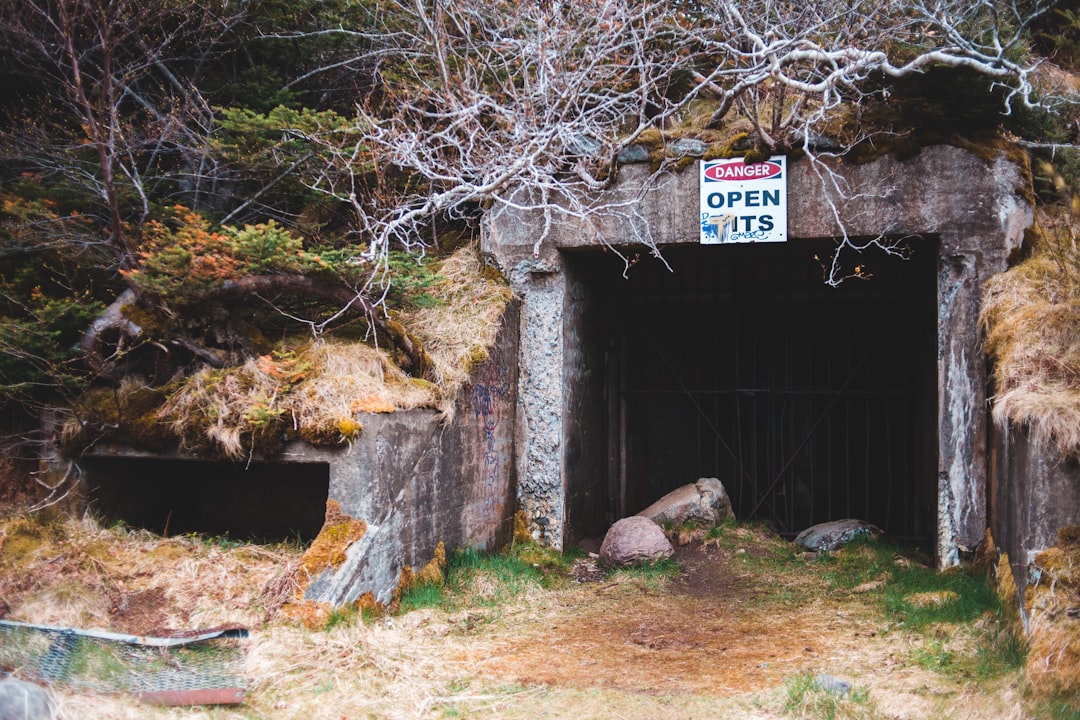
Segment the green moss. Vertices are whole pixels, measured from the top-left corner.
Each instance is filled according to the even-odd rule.
[[[40,548],[56,539],[57,534],[54,528],[48,524],[40,522],[37,516],[20,516],[9,521],[0,528],[0,537],[3,541],[0,545],[0,560],[15,566],[21,564]]]
[[[176,446],[178,439],[171,426],[160,417],[160,411],[178,385],[174,383],[159,387],[141,386],[133,389],[95,388],[89,390],[79,397],[73,409],[78,425],[74,432],[69,431],[63,438],[63,449],[70,454],[77,454],[92,443],[103,440],[142,449],[158,450]]]

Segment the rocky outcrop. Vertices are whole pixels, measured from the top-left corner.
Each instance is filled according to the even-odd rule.
[[[632,516],[618,521],[609,529],[603,541],[599,555],[601,564],[610,568],[628,567],[647,564],[671,557],[675,550],[660,526],[646,517]]]
[[[714,525],[725,520],[734,518],[730,500],[722,483],[717,478],[702,478],[694,483],[683,486],[665,495],[637,515],[646,517],[661,525],[667,523],[679,525],[689,521],[695,521],[705,524]]]

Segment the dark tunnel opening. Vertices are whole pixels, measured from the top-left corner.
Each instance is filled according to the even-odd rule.
[[[249,464],[169,458],[107,457],[85,458],[83,463],[90,506],[104,520],[144,529],[162,535],[200,534],[253,542],[310,541],[317,535],[324,521],[329,488],[329,464],[254,462]]]
[[[702,477],[717,477],[725,484],[738,519],[764,521],[787,535],[819,522],[854,517],[874,522],[895,539],[933,548],[937,510],[937,251],[935,242],[911,241],[909,260],[870,250],[853,258],[869,279],[848,279],[837,288],[824,284],[821,260],[832,257],[833,242],[795,241],[782,244],[667,248],[662,252],[668,265],[644,254],[622,278],[623,261],[611,253],[566,253],[570,282],[567,332],[580,346],[566,372],[576,386],[570,394],[577,423],[599,425],[600,431],[571,431],[567,513],[573,538],[596,536],[613,520],[636,513],[667,492]]]

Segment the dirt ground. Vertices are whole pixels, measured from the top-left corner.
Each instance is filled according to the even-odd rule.
[[[235,622],[253,628],[245,650],[246,704],[232,707],[156,708],[126,697],[72,693],[56,688],[64,718],[294,718],[306,720],[368,718],[712,718],[829,717],[826,712],[807,705],[791,707],[791,679],[828,673],[854,687],[833,718],[1036,718],[1022,707],[1019,671],[982,679],[936,669],[924,659],[932,651],[960,653],[969,651],[973,627],[942,627],[920,632],[908,631],[866,594],[852,590],[829,591],[813,558],[795,560],[784,540],[755,529],[736,528],[721,542],[694,541],[678,547],[676,577],[590,572],[589,561],[581,561],[575,580],[554,589],[528,584],[511,599],[485,602],[485,587],[473,587],[471,601],[451,610],[429,609],[365,620],[354,615],[327,629],[312,630],[268,616],[266,593],[283,567],[296,560],[299,550],[228,547],[188,538],[163,539],[75,523],[39,546],[0,545],[0,598],[9,605],[8,619],[149,633],[168,627],[203,627]],[[10,544],[18,535],[10,524],[2,531]],[[785,555],[787,564],[769,564],[777,553]]]

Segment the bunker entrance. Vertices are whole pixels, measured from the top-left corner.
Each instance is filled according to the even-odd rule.
[[[108,521],[119,521],[163,535],[175,535],[191,533],[228,537],[239,540],[265,542],[291,540],[312,541],[324,522],[329,486],[329,463],[281,463],[255,462],[243,464],[169,458],[91,457],[84,462],[90,505]]]
[[[784,244],[668,248],[663,254],[672,271],[644,253],[622,279],[622,260],[611,254],[568,254],[570,367],[572,414],[581,420],[569,438],[567,512],[571,540],[598,534],[614,519],[636,513],[672,489],[702,477],[717,477],[725,484],[738,518],[768,522],[785,534],[793,534],[815,523],[856,516],[879,525],[893,538],[932,548],[937,516],[936,243],[913,243],[908,261],[871,251],[852,258],[871,279],[849,279],[836,288],[824,284],[820,261],[832,258],[833,242],[798,241]]]

